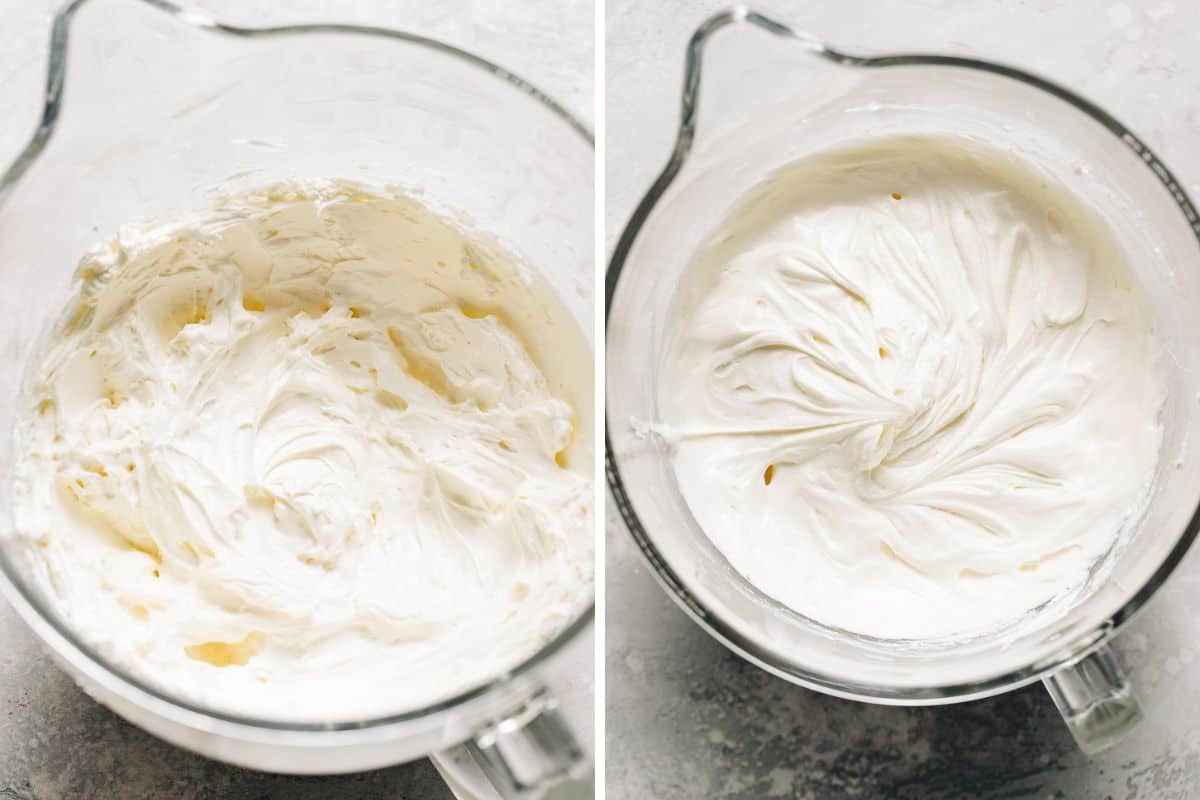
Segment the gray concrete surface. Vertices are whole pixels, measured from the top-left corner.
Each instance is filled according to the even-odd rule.
[[[1200,797],[1200,671],[1196,670],[1200,623],[1200,552],[1194,552],[1146,610],[1117,638],[1115,647],[1136,685],[1148,720],[1125,743],[1091,760],[1079,753],[1039,685],[999,698],[951,707],[915,709],[889,708],[841,701],[789,685],[739,660],[692,623],[656,586],[610,506],[607,565],[607,795],[610,800],[708,798],[1098,798],[1158,800]],[[1200,195],[1200,4],[1194,0],[1132,2],[948,0],[804,2],[768,2],[775,13],[837,44],[887,50],[938,50],[987,56],[1053,76],[1098,101],[1150,141],[1195,195]],[[673,137],[684,46],[693,26],[721,2],[608,0],[607,17],[608,240],[611,247],[639,195],[660,168]]]
[[[323,778],[291,778],[237,769],[179,750],[129,725],[87,697],[52,664],[11,609],[0,600],[0,800],[49,800],[85,798],[103,800],[238,798],[438,800],[452,796],[428,760],[364,774]],[[533,81],[586,120],[592,120],[593,6],[588,0],[528,0],[518,5],[496,0],[429,3],[411,0],[380,2],[321,0],[196,0],[189,4],[232,21],[255,24],[326,20],[357,21],[406,28],[430,34],[483,55]],[[30,133],[39,110],[51,13],[61,0],[0,0],[0,164],[7,164]]]

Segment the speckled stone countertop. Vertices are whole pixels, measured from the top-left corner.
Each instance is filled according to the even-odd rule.
[[[940,708],[888,708],[834,699],[787,684],[740,660],[703,632],[657,587],[610,505],[607,568],[607,793],[611,800],[707,798],[1099,798],[1159,800],[1200,796],[1200,667],[1200,551],[1194,551],[1147,608],[1115,641],[1115,649],[1137,688],[1147,719],[1127,741],[1093,759],[1080,754],[1040,684],[991,700]],[[1046,74],[1098,101],[1149,141],[1196,197],[1200,191],[1200,47],[1200,4],[1193,0],[1133,2],[941,0],[883,3],[872,1],[768,3],[773,13],[836,44],[882,50],[935,50],[985,56]],[[684,47],[694,25],[722,3],[713,2],[609,0],[607,14],[608,243],[614,243],[634,204],[662,165],[673,138]]]
[[[428,760],[364,774],[318,778],[282,777],[230,767],[173,747],[128,724],[83,694],[48,658],[13,611],[0,600],[0,800],[137,800],[149,798],[242,800],[249,799],[441,800],[452,795]],[[324,0],[180,0],[231,21],[252,24],[339,20],[406,28],[439,37],[491,59],[530,80],[586,120],[592,120],[593,6],[588,0],[527,0],[518,5],[499,0],[430,3],[414,0],[379,2]],[[62,0],[0,0],[0,145],[0,164],[7,164],[31,133],[40,105],[51,16]],[[93,0],[111,3],[135,0]]]

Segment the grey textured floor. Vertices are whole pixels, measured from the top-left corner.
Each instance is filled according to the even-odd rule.
[[[1143,615],[1118,642],[1118,653],[1134,677],[1148,720],[1127,742],[1092,760],[1079,752],[1041,685],[980,702],[935,708],[895,708],[844,701],[790,685],[739,659],[701,630],[668,599],[629,550],[623,531],[610,535],[610,565],[621,565],[620,604],[610,604],[607,639],[607,796],[612,800],[653,797],[668,800],[691,798],[887,798],[921,800],[961,798],[1121,798],[1125,800],[1183,800],[1200,794],[1200,749],[1192,721],[1198,719],[1196,682],[1190,675],[1191,649],[1179,649],[1165,628],[1178,622]],[[618,619],[625,609],[638,609],[638,618],[653,624],[629,625]],[[1176,652],[1162,669],[1164,647]],[[1183,581],[1170,588],[1194,594]]]

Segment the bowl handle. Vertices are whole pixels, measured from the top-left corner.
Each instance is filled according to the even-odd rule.
[[[548,689],[543,688],[501,718],[485,725],[471,740],[430,757],[459,800],[573,800],[593,797],[594,767],[557,709],[557,700]]]
[[[1080,749],[1087,755],[1092,755],[1113,745],[1139,724],[1143,717],[1131,683],[1122,670],[1109,646],[1104,645],[1042,680]]]

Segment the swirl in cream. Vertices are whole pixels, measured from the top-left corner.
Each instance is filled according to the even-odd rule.
[[[995,629],[1049,602],[1076,597],[1140,509],[1156,466],[1165,383],[1149,305],[1103,221],[1053,180],[1013,157],[977,143],[936,137],[896,137],[813,155],[779,172],[736,209],[697,256],[673,305],[661,395],[664,426],[681,490],[700,526],[741,574],[775,600],[824,624],[881,638],[937,638]]]
[[[404,195],[379,195],[348,183],[280,186],[227,200],[214,210],[180,222],[130,227],[83,259],[76,292],[33,370],[27,410],[17,429],[16,522],[47,588],[79,633],[118,662],[168,689],[219,708],[273,718],[338,719],[370,717],[427,704],[509,668],[560,629],[591,596],[590,351],[578,328],[544,282],[494,247]]]

